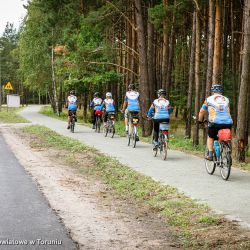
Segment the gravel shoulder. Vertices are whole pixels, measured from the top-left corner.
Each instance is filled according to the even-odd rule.
[[[124,200],[120,199],[110,192],[103,183],[86,175],[85,177],[81,174],[73,167],[68,167],[69,163],[62,160],[63,153],[56,150],[35,149],[29,146],[30,138],[21,136],[6,128],[2,128],[5,139],[17,158],[27,171],[39,185],[40,189],[47,199],[50,205],[57,213],[66,227],[70,232],[72,239],[78,243],[80,249],[176,249],[170,239],[168,229],[162,219],[145,207],[142,207],[132,201]],[[84,164],[91,168],[92,162],[86,157]]]

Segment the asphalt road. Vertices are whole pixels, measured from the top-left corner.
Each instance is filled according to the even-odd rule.
[[[198,157],[187,154],[177,151],[170,150],[168,153],[168,158],[166,162],[158,158],[153,158],[151,151],[151,145],[145,143],[139,142],[137,148],[128,147],[126,138],[104,138],[102,134],[98,134],[88,127],[76,125],[75,134],[66,129],[68,123],[53,118],[47,117],[38,113],[40,106],[29,106],[21,112],[24,117],[34,123],[46,126],[52,129],[58,133],[78,140],[90,146],[97,148],[102,152],[117,159],[122,163],[164,184],[170,185],[176,188],[190,197],[200,202],[208,204],[215,211],[222,214],[231,219],[238,220],[242,226],[250,227],[250,173],[245,172],[237,169],[233,169],[229,181],[222,180],[218,171],[212,176],[208,175],[205,170],[204,164],[204,160]]]
[[[0,250],[19,249],[57,249],[72,250],[76,248],[63,225],[59,221],[59,219],[49,205],[30,176],[24,170],[6,144],[1,134],[0,135],[0,212],[1,216],[0,225]]]

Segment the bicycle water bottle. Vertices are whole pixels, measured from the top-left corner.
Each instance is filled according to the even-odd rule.
[[[220,146],[218,141],[216,139],[214,142],[214,148],[216,156],[217,157],[221,156],[220,155]]]

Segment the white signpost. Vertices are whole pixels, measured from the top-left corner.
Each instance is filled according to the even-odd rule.
[[[11,107],[15,108],[19,108],[20,106],[20,96],[18,95],[13,95],[7,94],[7,107],[9,108],[13,108]]]

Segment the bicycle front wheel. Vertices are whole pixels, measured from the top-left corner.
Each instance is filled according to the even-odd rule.
[[[207,147],[206,146],[204,158],[205,160],[205,164],[206,170],[208,174],[213,175],[214,171],[215,171],[216,165],[214,161],[210,161],[205,158],[207,157],[209,152]]]
[[[231,167],[232,163],[231,152],[230,146],[226,143],[222,143],[221,158],[220,169],[220,173],[223,180],[228,180],[229,177],[231,172]]]

